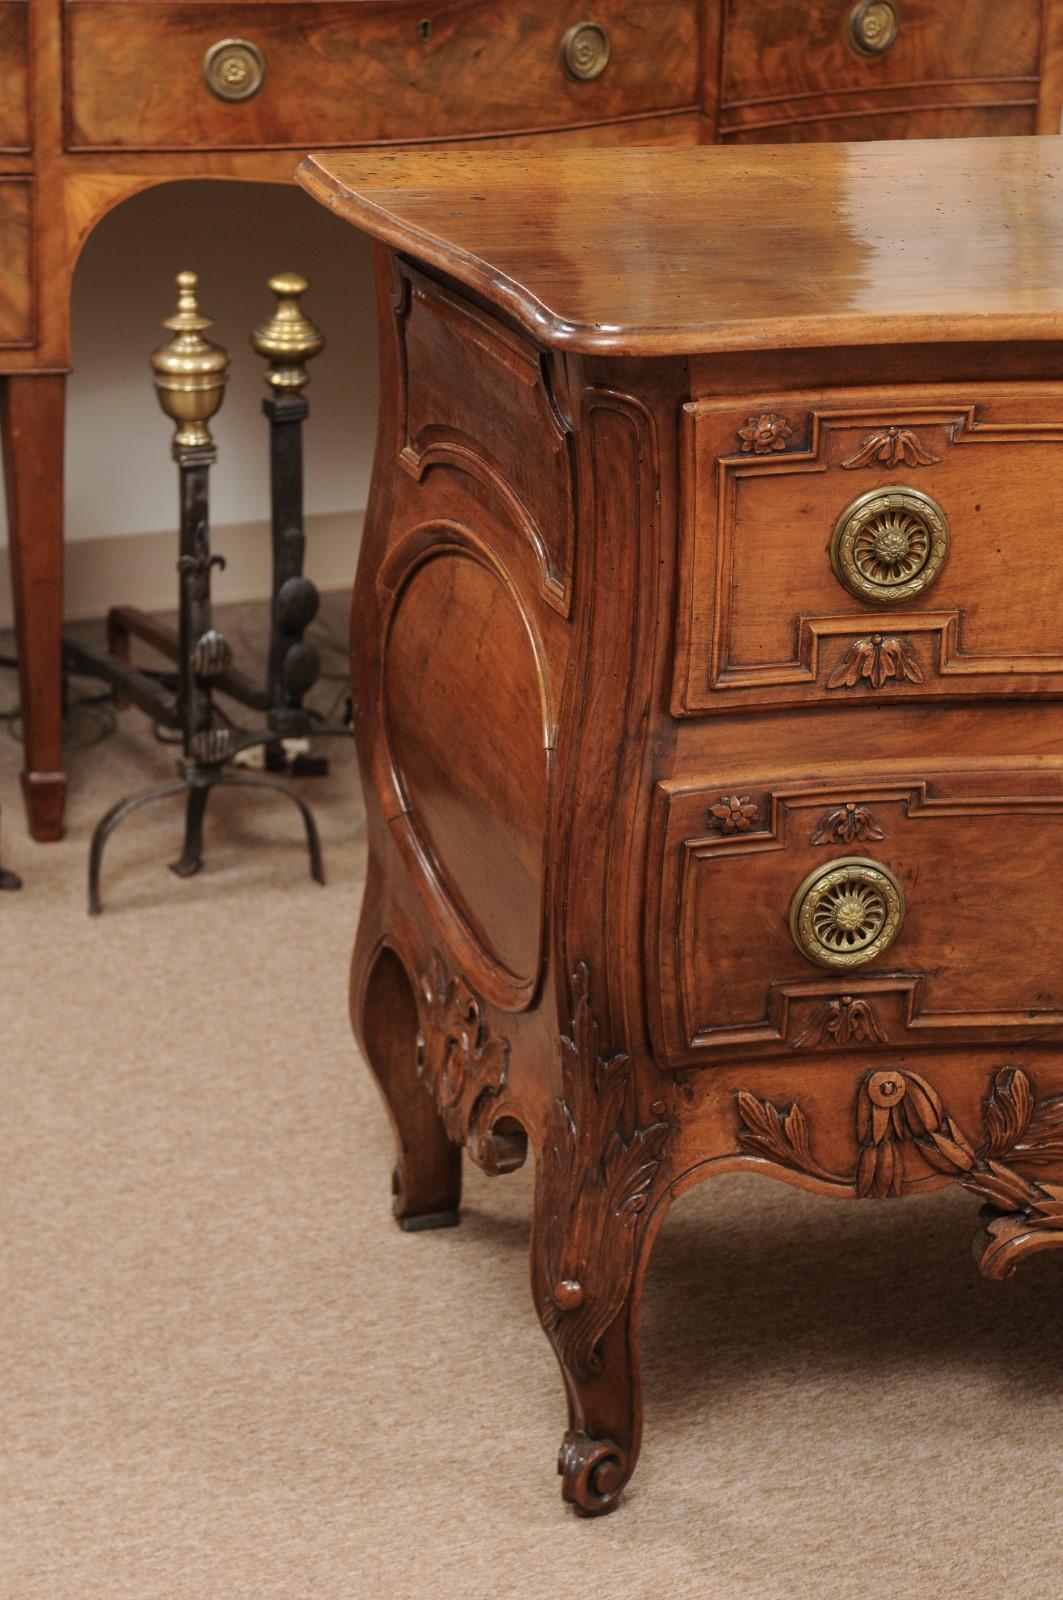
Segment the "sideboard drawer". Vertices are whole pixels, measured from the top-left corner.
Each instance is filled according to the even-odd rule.
[[[743,141],[909,137],[939,133],[968,134],[1034,131],[1042,48],[1042,5],[1036,0],[859,0],[812,0],[798,8],[788,0],[731,0],[725,25],[720,120],[722,138]]]
[[[29,180],[16,177],[0,177],[0,346],[21,346],[33,343],[34,323],[34,299],[31,254],[32,206],[32,187]]]
[[[1063,695],[1063,607],[1044,599],[1063,590],[1063,389],[1039,384],[985,392],[927,390],[754,398],[748,403],[698,401],[687,408],[685,458],[688,481],[683,521],[675,712],[685,716],[752,708],[949,698]]]
[[[658,0],[599,0],[586,15],[596,26],[573,32],[585,14],[569,0],[532,0],[500,6],[496,0],[360,0],[356,3],[171,4],[140,0],[75,0],[66,7],[69,72],[68,143],[75,148],[306,147],[446,138],[571,126],[692,106],[697,100],[697,31],[694,0],[661,6]],[[223,99],[207,85],[203,63],[214,45],[243,40],[244,54],[217,62]]]
[[[1063,851],[1063,765],[1048,762],[987,772],[959,766],[921,778],[909,774],[782,783],[756,777],[664,782],[655,796],[655,843],[649,859],[660,910],[649,918],[651,990],[656,996],[660,1054],[673,1066],[799,1051],[893,1051],[1059,1036],[1063,1029],[1063,936],[1057,864]]]
[[[0,151],[23,152],[29,148],[30,140],[28,109],[28,8],[26,0],[0,0]]]

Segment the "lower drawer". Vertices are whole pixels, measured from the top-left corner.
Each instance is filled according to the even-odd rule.
[[[34,302],[32,278],[31,230],[32,226],[32,188],[29,180],[17,177],[0,177],[0,346],[21,346],[33,343],[34,321]]]
[[[958,766],[924,775],[908,773],[784,783],[738,776],[661,783],[655,798],[655,812],[648,961],[655,1004],[655,1049],[669,1067],[822,1050],[910,1052],[924,1047],[1010,1042],[1063,1035],[1063,920],[1059,879],[1063,858],[1063,763],[1048,762],[989,771]]]

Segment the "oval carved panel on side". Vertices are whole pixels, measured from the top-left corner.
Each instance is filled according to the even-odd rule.
[[[392,776],[401,813],[396,825],[419,855],[432,914],[469,981],[482,993],[511,1010],[530,1002],[539,975],[544,903],[544,859],[550,772],[543,675],[527,619],[499,573],[472,548],[446,544],[428,549],[407,576],[392,610],[382,663],[385,722]]]

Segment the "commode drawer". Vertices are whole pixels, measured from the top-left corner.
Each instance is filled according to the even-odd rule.
[[[863,0],[811,0],[798,7],[786,0],[730,0],[725,15],[720,117],[721,138],[732,141],[769,142],[1034,132],[1042,51],[1042,7],[1038,0]]]
[[[602,0],[585,13],[569,0],[528,0],[500,5],[494,0],[350,0],[346,3],[173,4],[143,0],[74,0],[66,6],[69,73],[68,142],[72,147],[201,148],[334,145],[420,140],[563,127],[692,106],[697,102],[697,32],[694,0],[663,7],[655,0]]]
[[[30,138],[28,107],[28,6],[25,0],[0,0],[0,152],[24,152],[29,148]]]
[[[647,958],[658,1054],[672,1067],[805,1052],[910,1051],[921,1048],[1011,1042],[1063,1034],[1063,929],[1059,885],[1063,846],[1063,764],[1049,763],[991,771],[954,770],[801,783],[743,777],[670,782],[658,785],[650,859],[651,893]]]
[[[687,409],[674,712],[682,716],[755,708],[1063,694],[1063,389],[1030,385],[989,393],[918,390],[826,397],[775,395],[741,403],[694,402]]]

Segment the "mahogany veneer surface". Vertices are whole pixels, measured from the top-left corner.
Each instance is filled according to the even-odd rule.
[[[569,1413],[560,1459],[563,1497],[588,1514],[615,1506],[640,1450],[637,1305],[652,1242],[669,1206],[689,1185],[722,1171],[753,1171],[833,1197],[883,1203],[960,1182],[984,1207],[975,1253],[988,1278],[1003,1278],[1024,1255],[1063,1244],[1063,548],[1057,535],[1063,455],[1063,200],[1059,139],[661,151],[312,156],[300,173],[311,193],[377,239],[383,394],[374,481],[354,600],[352,651],[356,733],[369,818],[371,864],[352,970],[351,1015],[397,1131],[396,1212],[408,1229],[454,1223],[460,1200],[459,1144],[491,1173],[534,1159],[533,1299],[564,1374]]]

